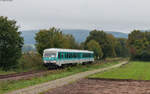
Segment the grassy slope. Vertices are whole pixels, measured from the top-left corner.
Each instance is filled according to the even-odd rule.
[[[58,70],[51,74],[40,77],[35,77],[31,79],[27,80],[23,80],[13,81],[0,82],[0,94],[6,93],[6,92],[22,88],[30,86],[37,84],[38,84],[49,81],[54,80],[60,78],[61,78],[77,73],[86,71],[95,69],[102,68],[116,64],[118,64],[118,62],[114,62],[112,63],[103,63],[99,64],[87,65],[81,65],[73,67],[70,67],[63,70]]]
[[[0,70],[0,75],[4,75],[8,74],[17,73],[14,71],[6,71]]]
[[[138,61],[134,62],[131,62],[128,64],[122,67],[107,71],[102,73],[98,73],[90,76],[89,78],[103,78],[118,79],[126,79],[141,80],[150,80],[150,62],[143,62]]]

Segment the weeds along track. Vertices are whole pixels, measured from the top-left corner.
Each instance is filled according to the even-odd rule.
[[[0,81],[3,80],[14,80],[25,79],[29,79],[29,78],[41,76],[49,73],[55,71],[53,70],[44,70],[40,71],[33,71],[18,73],[10,74],[4,75],[0,75]]]

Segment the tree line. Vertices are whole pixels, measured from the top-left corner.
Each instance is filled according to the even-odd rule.
[[[67,34],[63,34],[61,30],[54,27],[51,28],[47,30],[39,30],[41,31],[37,33],[35,38],[36,42],[36,45],[35,43],[38,52],[42,55],[43,54],[43,50],[49,48],[60,48],[77,49],[81,49],[94,51],[95,60],[96,59],[104,59],[108,57],[127,57],[129,55],[128,52],[128,48],[126,47],[126,43],[127,39],[121,38],[115,38],[113,35],[105,33],[104,31],[100,31],[96,30],[91,31],[89,35],[85,41],[86,42],[84,42],[80,44],[76,42],[74,37],[71,35]]]
[[[122,38],[116,38],[111,34],[106,33],[102,30],[92,30],[89,34],[85,41],[81,43],[77,43],[75,39],[72,35],[68,34],[63,34],[61,30],[57,28],[53,27],[48,29],[43,29],[38,32],[35,37],[36,42],[35,46],[38,53],[42,56],[43,50],[49,48],[58,48],[75,49],[79,49],[95,51],[94,52],[95,59],[99,59],[98,60],[107,58],[108,57],[126,57],[130,56],[132,60],[136,59],[141,60],[149,60],[150,54],[150,36],[149,38],[150,33],[148,32],[142,32],[138,30],[135,30],[129,34],[128,39]],[[21,48],[23,47],[24,41],[22,36],[21,38],[21,33],[17,31],[19,27],[18,27],[15,20],[10,20],[6,17],[0,16],[0,68],[1,68],[5,70],[9,69],[14,68],[16,67],[18,63],[18,59],[21,57],[22,53]]]
[[[132,61],[133,60],[139,60],[146,61],[150,61],[150,32],[142,32],[139,30],[135,30],[128,35],[128,39],[127,44],[129,45],[127,45],[130,51]]]

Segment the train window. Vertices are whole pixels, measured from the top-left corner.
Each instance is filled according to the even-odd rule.
[[[72,58],[72,53],[70,53],[70,58]]]
[[[81,55],[79,54],[81,53],[78,53],[78,57],[79,59]]]
[[[60,60],[61,56],[61,53],[58,53],[58,57]]]
[[[72,58],[74,58],[74,53],[72,53]]]
[[[83,52],[83,55],[82,53],[84,59],[85,55]]]
[[[71,58],[73,58],[73,54],[71,52]]]
[[[50,53],[44,53],[44,56],[47,57],[56,57],[56,53],[52,53],[48,52]]]
[[[94,57],[94,54],[91,54],[91,57]]]
[[[73,58],[76,58],[76,53],[73,53]]]
[[[71,53],[69,53],[69,57],[71,58]]]
[[[68,58],[68,53],[66,53],[66,58]]]
[[[75,58],[77,58],[77,53],[75,53]]]
[[[67,53],[65,53],[65,58],[67,58]]]
[[[67,58],[69,58],[68,52],[67,54]]]
[[[61,55],[61,58],[63,58],[63,52]]]
[[[82,57],[84,58],[84,53],[82,53]]]
[[[68,58],[90,58],[94,57],[94,54],[92,53],[72,53],[66,52],[64,53],[60,52],[58,53],[58,57],[59,59]]]
[[[69,58],[71,58],[71,54],[69,53],[68,52]]]
[[[68,59],[68,53],[66,53],[67,57]]]
[[[74,58],[74,53],[72,53],[72,58]]]
[[[71,57],[74,58],[74,54],[72,53],[71,52]]]

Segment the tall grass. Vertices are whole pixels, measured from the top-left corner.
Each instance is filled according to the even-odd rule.
[[[38,54],[36,53],[24,53],[20,59],[19,62],[17,69],[15,70],[20,71],[22,72],[23,71],[31,71],[38,70],[42,70],[46,69],[43,65],[42,57]]]

